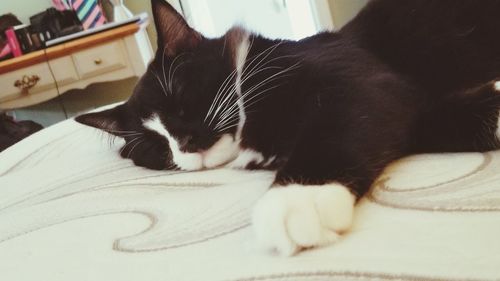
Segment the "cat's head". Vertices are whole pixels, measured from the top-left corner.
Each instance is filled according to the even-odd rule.
[[[249,34],[242,29],[234,28],[220,38],[209,39],[192,29],[174,8],[162,0],[152,0],[152,7],[158,38],[158,48],[155,56],[136,86],[130,99],[123,104],[105,111],[77,116],[76,121],[108,132],[125,139],[126,143],[121,152],[122,156],[133,160],[136,165],[143,166],[154,169],[166,169],[174,166],[184,170],[196,170],[205,167],[215,167],[234,158],[238,148],[244,115],[240,109],[236,84],[237,74],[242,68],[249,46]]]

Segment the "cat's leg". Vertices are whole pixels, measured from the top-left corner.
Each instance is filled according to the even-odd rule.
[[[285,256],[293,255],[302,249],[326,245],[337,241],[341,234],[347,232],[351,227],[356,199],[364,194],[385,165],[383,156],[372,158],[377,160],[376,164],[370,161],[372,155],[365,157],[356,157],[363,153],[356,152],[354,156],[339,147],[336,151],[322,149],[318,144],[296,151],[286,165],[278,172],[272,188],[257,202],[252,216],[253,228],[260,248]]]
[[[487,151],[500,149],[500,79],[485,83],[479,86],[447,95],[442,102],[438,103],[434,108],[421,117],[417,131],[415,142],[415,153],[452,152]]]
[[[326,245],[337,241],[339,235],[348,230],[352,223],[355,197],[346,186],[339,183],[332,182],[327,184],[319,185],[290,184],[272,188],[260,199],[255,208],[252,219],[258,245],[264,250],[268,250],[280,255],[289,256],[294,254],[301,249]]]

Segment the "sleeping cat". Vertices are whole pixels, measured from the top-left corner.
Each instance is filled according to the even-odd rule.
[[[120,155],[132,159],[136,165],[154,169],[176,169],[190,171],[226,166],[237,168],[275,170],[276,174],[273,186],[255,206],[252,219],[257,241],[264,247],[289,256],[302,249],[332,243],[351,226],[355,202],[366,193],[374,181],[391,161],[413,153],[483,151],[499,149],[500,71],[500,0],[421,0],[417,1],[373,0],[347,25],[338,32],[325,32],[298,41],[270,40],[235,26],[220,38],[208,39],[188,26],[182,17],[168,4],[160,0],[151,0],[158,37],[158,51],[127,102],[112,109],[76,117],[78,122],[104,130],[126,140]]]

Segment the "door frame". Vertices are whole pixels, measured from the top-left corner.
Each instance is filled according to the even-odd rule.
[[[328,0],[310,0],[313,12],[315,14],[316,22],[318,29],[323,30],[327,30],[331,31],[335,29],[333,18]]]

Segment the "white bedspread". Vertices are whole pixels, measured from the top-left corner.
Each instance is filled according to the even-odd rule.
[[[500,152],[441,155],[423,155],[406,158],[391,166],[371,192],[357,207],[355,226],[338,244],[305,252],[290,258],[271,257],[254,249],[248,211],[272,180],[272,173],[222,170],[187,173],[145,170],[117,156],[121,141],[110,144],[107,135],[69,120],[44,130],[0,154],[0,281],[40,280],[47,281],[72,280],[161,280],[172,281],[191,280],[198,281],[221,280],[235,281],[254,280],[264,281],[279,280],[305,281],[312,280],[500,280]]]

